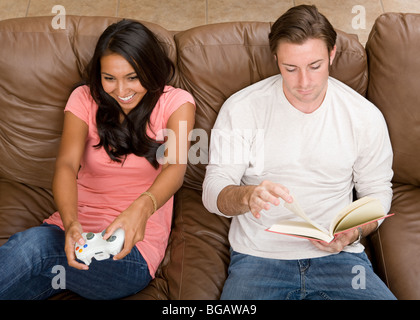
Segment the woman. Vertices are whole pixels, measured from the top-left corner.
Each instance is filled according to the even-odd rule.
[[[108,27],[100,37],[88,69],[88,78],[85,85],[77,87],[70,96],[65,111],[62,139],[57,159],[53,184],[54,197],[58,210],[42,225],[14,235],[0,250],[0,299],[44,299],[59,291],[53,288],[64,287],[86,298],[99,299],[115,299],[133,294],[144,288],[151,280],[164,255],[171,226],[173,195],[181,186],[187,165],[179,162],[180,155],[176,151],[176,158],[159,160],[156,155],[161,153],[165,129],[173,132],[165,142],[164,149],[188,150],[189,144],[178,135],[180,125],[187,126],[188,133],[193,128],[195,108],[193,97],[185,91],[166,85],[173,73],[173,65],[160,46],[152,32],[138,22],[124,20]],[[74,251],[75,243],[84,244],[82,232],[98,233],[105,230],[104,239],[108,239],[119,227],[126,232],[122,251],[110,259],[99,261],[93,260],[89,266],[76,259]],[[65,283],[53,285],[55,266],[63,266],[65,270]]]

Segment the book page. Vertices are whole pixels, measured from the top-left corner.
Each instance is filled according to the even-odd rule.
[[[311,224],[307,222],[285,220],[283,221],[279,221],[279,223],[274,225],[267,229],[267,231],[275,232],[276,233],[289,235],[307,239],[320,240],[328,242],[333,241],[334,237],[318,229]]]
[[[374,198],[364,197],[350,204],[339,212],[331,224],[331,232],[314,222],[308,217],[298,203],[295,198],[292,203],[284,203],[284,207],[291,211],[297,216],[305,221],[297,221],[283,220],[278,222],[265,231],[269,231],[308,239],[321,240],[327,242],[331,242],[336,234],[352,229],[358,226],[362,225],[391,216],[394,214],[385,215],[383,207],[380,201]]]
[[[363,224],[367,222],[376,220],[386,216],[382,205],[379,200],[371,198],[366,197],[358,200],[354,202],[339,214],[334,222],[336,224],[334,228],[334,234],[354,227]]]
[[[325,228],[317,223],[313,221],[307,216],[294,196],[292,196],[294,202],[290,203],[284,202],[284,207],[291,211],[292,212],[296,215],[304,220],[316,228],[327,234],[330,234],[330,231]]]

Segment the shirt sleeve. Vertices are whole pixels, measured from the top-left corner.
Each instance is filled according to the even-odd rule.
[[[170,117],[179,107],[188,102],[195,106],[195,102],[193,96],[188,92],[184,90],[179,88],[174,88],[166,85],[165,90],[166,94],[164,103],[165,107],[164,119],[165,127]]]
[[[217,200],[218,196],[223,189],[230,185],[238,186],[243,184],[242,179],[245,174],[257,174],[258,169],[261,164],[261,159],[254,156],[261,151],[256,149],[258,132],[247,119],[245,112],[230,107],[234,105],[225,104],[221,110],[212,130],[209,151],[209,162],[206,169],[206,173],[203,185],[203,193],[202,198],[204,206],[211,212],[223,216],[227,216],[220,211],[217,205]],[[263,142],[258,145],[263,145]]]
[[[392,164],[393,158],[393,153],[388,131],[384,117],[376,107],[372,107],[371,112],[366,112],[364,116],[367,121],[364,125],[364,130],[359,131],[364,134],[359,137],[358,157],[354,165],[353,172],[353,177],[358,198],[365,196],[377,198],[382,204],[386,213],[390,210],[392,198],[392,185],[391,180],[393,176]]]
[[[90,108],[92,100],[90,93],[89,87],[85,86],[79,86],[72,92],[68,100],[64,112],[68,111],[72,113],[83,121],[89,125],[89,120]]]

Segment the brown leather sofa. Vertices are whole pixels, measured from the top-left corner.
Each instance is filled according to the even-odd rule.
[[[53,167],[62,128],[63,110],[74,84],[80,81],[100,33],[119,18],[66,16],[66,29],[53,29],[51,17],[24,18],[0,21],[0,246],[14,233],[39,224],[55,210],[51,189]],[[372,101],[382,110],[388,123],[395,154],[394,198],[392,208],[396,215],[384,222],[379,231],[365,240],[367,250],[376,270],[399,299],[420,299],[420,264],[418,239],[420,232],[420,106],[420,75],[420,15],[385,14],[376,21],[365,50],[355,36],[338,31],[337,56],[331,69],[331,75],[341,80]],[[196,125],[209,135],[222,103],[233,93],[248,85],[277,73],[277,68],[269,49],[267,38],[271,24],[267,22],[242,22],[207,25],[180,32],[172,32],[152,23],[145,22],[158,36],[176,65],[176,75],[171,84],[185,89],[192,93],[197,103]],[[226,277],[229,260],[229,243],[227,237],[230,220],[209,213],[202,205],[201,188],[206,166],[207,152],[205,147],[198,151],[202,161],[197,164],[189,163],[183,186],[175,196],[173,227],[165,257],[154,279],[146,289],[128,299],[218,299]],[[54,297],[61,299],[79,298],[74,293],[66,292]],[[206,145],[207,139],[196,138],[191,145]]]

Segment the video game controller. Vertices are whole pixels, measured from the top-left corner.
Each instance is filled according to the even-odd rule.
[[[108,259],[111,255],[115,255],[119,253],[122,249],[124,243],[125,233],[123,229],[118,229],[106,240],[104,240],[103,237],[105,233],[105,229],[102,233],[82,233],[82,235],[85,240],[85,244],[81,245],[78,243],[75,244],[75,252],[77,259],[81,260],[87,265],[91,264],[92,257],[99,261],[100,260]]]

